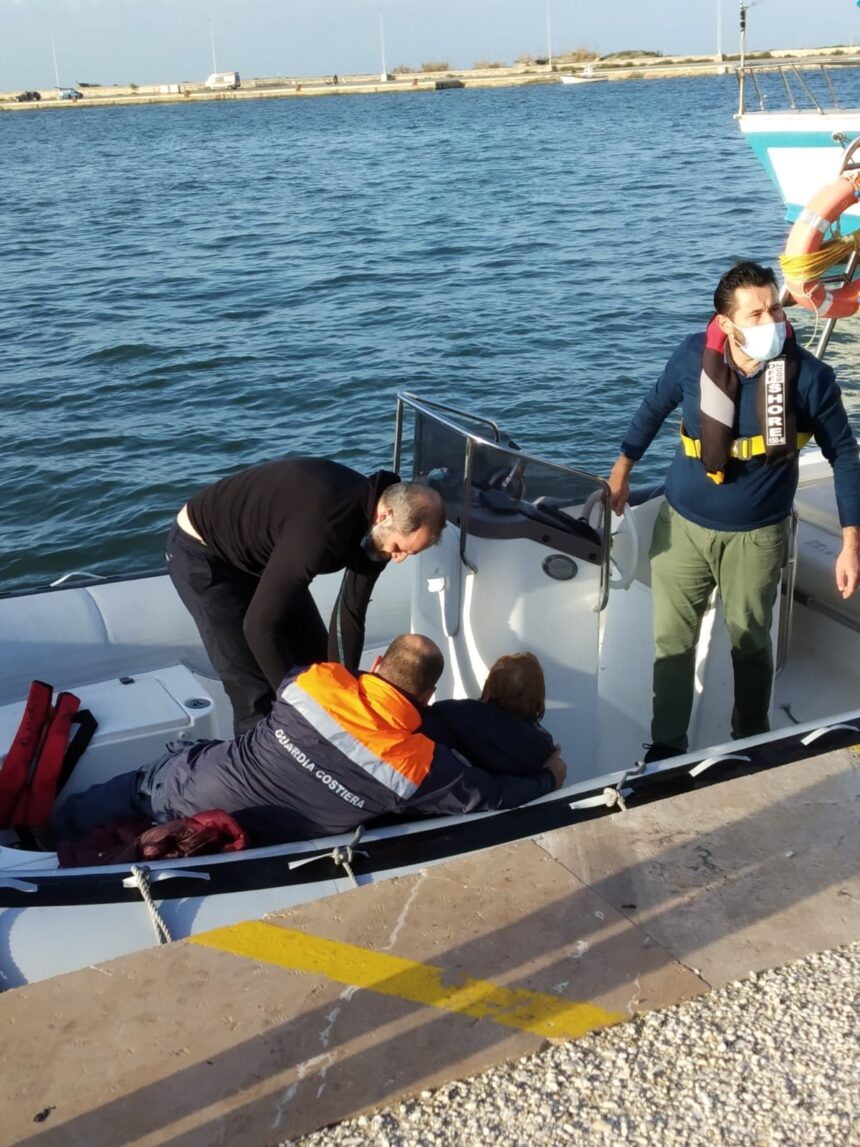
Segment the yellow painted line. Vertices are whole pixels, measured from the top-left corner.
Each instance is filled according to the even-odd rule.
[[[337,982],[478,1019],[488,1019],[496,1023],[547,1038],[577,1038],[594,1029],[620,1022],[625,1016],[588,1003],[568,1001],[560,997],[517,988],[508,988],[467,976],[460,985],[445,985],[443,968],[261,922],[250,922],[214,930],[190,937],[192,943],[300,972],[320,975]]]

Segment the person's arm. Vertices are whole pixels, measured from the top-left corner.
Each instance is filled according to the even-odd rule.
[[[853,526],[848,526],[842,528],[843,545],[835,566],[835,573],[837,586],[844,600],[851,597],[860,585],[860,528]]]
[[[610,488],[611,504],[612,510],[619,515],[623,512],[629,497],[629,475],[634,465],[634,461],[621,452],[617,458],[608,477],[608,484]]]
[[[401,808],[437,815],[454,815],[472,812],[513,808],[531,801],[552,791],[563,783],[565,772],[564,764],[556,753],[550,759],[552,764],[531,776],[493,775],[471,765],[445,746],[437,745],[430,772],[417,791]]]
[[[295,665],[309,665],[326,659],[326,628],[310,593],[310,583],[326,553],[325,539],[321,538],[299,548],[286,542],[279,543],[273,550],[244,618],[243,631],[250,650],[273,689],[277,688],[287,672]]]
[[[835,566],[835,577],[838,590],[844,599],[848,598],[860,587],[860,459],[857,442],[851,428],[832,369],[825,364],[820,364],[810,387],[807,401],[815,439],[833,469],[837,506],[842,532],[843,545]]]
[[[618,515],[623,511],[629,496],[629,475],[635,464],[644,454],[668,416],[683,401],[683,369],[689,354],[695,353],[689,349],[687,340],[676,350],[652,389],[646,394],[630,423],[621,446],[621,450],[608,477],[612,508]]]
[[[375,568],[369,572],[345,571],[330,621],[327,643],[327,660],[343,664],[352,673],[357,673],[364,646],[366,613],[376,581],[388,563],[374,563]]]

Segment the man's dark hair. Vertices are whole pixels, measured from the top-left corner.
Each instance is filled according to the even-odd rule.
[[[744,261],[738,263],[722,276],[714,293],[714,309],[717,314],[731,317],[736,307],[735,292],[740,288],[751,287],[778,286],[774,271],[751,261]]]
[[[407,634],[394,639],[386,651],[376,671],[378,675],[402,691],[415,697],[421,697],[433,691],[444,668],[444,659],[442,653],[433,641],[423,635]]]
[[[437,542],[446,523],[445,508],[441,497],[435,489],[419,483],[400,482],[386,488],[379,499],[382,506],[392,512],[393,528],[407,536],[424,527],[428,529],[433,544]]]

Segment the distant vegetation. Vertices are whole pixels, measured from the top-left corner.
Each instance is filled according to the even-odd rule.
[[[616,59],[625,59],[639,57],[662,57],[663,53],[659,51],[643,50],[626,50],[618,52],[612,53],[600,58],[607,60]]]
[[[392,70],[392,74],[397,75],[414,75],[415,69],[408,65],[401,64],[396,66]]]
[[[508,67],[504,62],[483,60],[478,60],[473,63],[473,70],[479,70],[498,69]]]
[[[422,62],[420,66],[421,72],[427,73],[444,71],[446,73],[449,69],[449,61],[429,61],[427,62]]]
[[[597,59],[599,57],[597,52],[588,48],[581,47],[568,52],[557,53],[555,59],[563,57],[566,62],[579,62]]]

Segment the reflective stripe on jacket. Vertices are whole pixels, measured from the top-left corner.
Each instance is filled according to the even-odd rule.
[[[385,681],[371,674],[363,674],[357,679],[336,663],[325,663],[311,667],[286,686],[280,694],[281,700],[290,705],[339,752],[371,778],[405,801],[414,794],[429,774],[435,745],[429,738],[417,732],[421,719],[420,713],[408,699]]]
[[[184,817],[205,809],[218,808],[232,814],[249,835],[251,845],[345,833],[378,816],[411,808],[426,814],[450,814],[514,807],[548,793],[554,784],[546,769],[533,776],[496,776],[471,766],[451,750],[418,732],[422,716],[418,708],[392,685],[371,673],[354,677],[337,663],[322,663],[288,678],[280,686],[271,713],[249,732],[235,741],[197,742],[164,764],[153,779],[152,808],[158,822]]]

